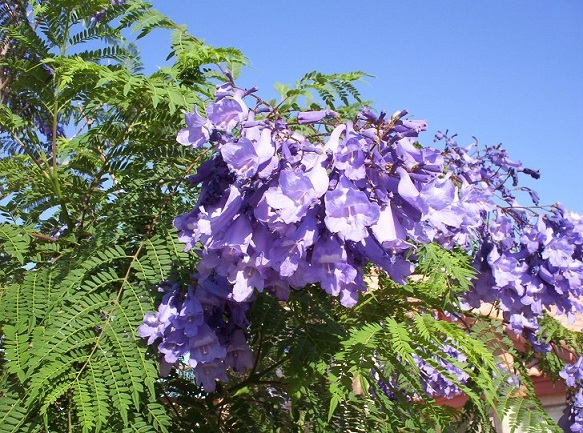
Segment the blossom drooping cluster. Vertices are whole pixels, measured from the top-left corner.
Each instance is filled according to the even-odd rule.
[[[583,223],[578,215],[566,212],[557,206],[552,213],[538,217],[535,223],[524,227],[519,237],[514,234],[511,217],[498,212],[489,227],[489,232],[480,252],[476,258],[481,274],[474,286],[476,291],[468,296],[475,303],[480,300],[491,302],[497,300],[509,323],[509,328],[520,334],[526,329],[535,332],[538,328],[537,318],[541,316],[544,309],[549,309],[553,305],[560,312],[571,314],[583,312],[581,304],[576,300],[583,295],[583,258],[582,254],[583,236]]]
[[[138,334],[144,338],[148,337],[148,345],[159,341],[158,350],[161,355],[160,362],[162,375],[168,374],[172,366],[178,367],[181,361],[194,370],[197,383],[208,392],[215,391],[216,380],[227,381],[226,370],[231,367],[236,373],[250,369],[253,365],[253,357],[246,341],[245,330],[247,326],[246,312],[249,304],[231,302],[224,290],[225,285],[217,284],[216,281],[206,280],[195,288],[190,286],[186,293],[182,292],[179,284],[164,283],[159,287],[164,293],[161,304],[155,314],[149,312],[145,315],[144,322],[138,329]]]
[[[539,214],[530,209],[519,206],[515,192],[520,191],[527,192],[534,204],[538,206],[538,196],[531,189],[519,186],[517,173],[521,172],[539,178],[539,172],[523,167],[521,163],[510,160],[506,151],[497,145],[470,156],[470,152],[475,146],[461,148],[451,139],[441,133],[437,139],[447,139],[445,155],[449,167],[462,184],[461,191],[463,195],[467,191],[476,197],[473,201],[482,207],[482,224],[476,234],[479,247],[474,257],[474,263],[480,275],[474,285],[474,290],[466,295],[467,306],[478,307],[483,302],[497,302],[511,330],[518,334],[525,334],[537,349],[544,349],[545,345],[537,341],[538,319],[546,308],[556,307],[557,311],[570,315],[583,312],[583,307],[577,300],[583,296],[583,220],[580,215],[567,211],[560,205],[553,206],[549,212]],[[506,186],[511,179],[513,189]]]
[[[462,365],[467,362],[466,356],[454,347],[444,342],[441,348],[440,355],[436,355],[432,356],[432,362],[436,363],[439,369],[418,355],[412,355],[419,370],[421,379],[424,390],[427,395],[431,397],[443,397],[450,399],[458,395],[462,394],[462,390],[440,371],[442,369],[448,372],[449,375],[456,378],[457,382],[463,385],[467,384],[469,375],[460,368],[452,363],[451,360]],[[441,357],[442,353],[446,357]]]
[[[187,127],[180,131],[177,139],[181,144],[200,147],[210,144],[216,148],[216,154],[190,179],[193,184],[201,186],[200,198],[194,210],[176,218],[175,225],[187,249],[200,245],[199,280],[215,274],[227,278],[235,301],[250,301],[255,291],[268,291],[284,301],[292,288],[300,289],[315,282],[347,306],[356,304],[359,292],[367,290],[363,280],[363,267],[369,261],[386,271],[395,282],[403,283],[414,267],[406,256],[413,243],[464,237],[481,222],[474,208],[466,211],[452,177],[444,174],[444,159],[437,149],[416,147],[415,138],[425,127],[424,121],[405,120],[406,111],[398,112],[389,119],[366,110],[353,121],[338,122],[333,111],[299,112],[295,124],[310,125],[302,130],[313,134],[303,134],[279,117],[271,108],[260,103],[253,109],[248,108],[243,99],[248,93],[225,85],[218,90],[216,102],[207,107],[207,117],[194,112],[186,116]],[[315,123],[321,123],[329,128],[327,139],[322,141]]]
[[[482,302],[497,302],[514,332],[524,332],[536,345],[537,320],[543,309],[553,306],[568,314],[582,310],[576,299],[581,296],[583,230],[581,217],[555,206],[550,214],[538,215],[517,205],[515,190],[525,191],[537,203],[536,193],[518,185],[518,172],[537,178],[539,173],[511,160],[500,146],[489,147],[484,151],[460,147],[443,133],[436,138],[447,140],[444,152],[419,145],[416,137],[427,127],[424,121],[408,119],[406,109],[389,117],[382,111],[378,116],[366,108],[349,122],[331,110],[309,111],[286,117],[254,95],[257,89],[242,90],[229,83],[217,88],[215,99],[202,115],[196,110],[186,115],[186,126],[177,134],[177,141],[184,146],[211,149],[213,154],[188,181],[201,190],[194,210],[175,218],[174,224],[187,251],[193,249],[200,258],[195,277],[198,286],[192,290],[196,298],[211,286],[230,309],[253,302],[256,292],[267,292],[284,302],[292,291],[314,283],[347,306],[353,306],[366,288],[363,277],[365,264],[373,263],[397,283],[404,283],[413,270],[415,244],[437,242],[449,249],[459,245],[473,255],[479,277],[464,303],[475,308]],[[167,365],[191,356],[190,347],[198,336],[185,336],[164,324],[159,348]],[[458,391],[428,372],[428,393],[450,396]],[[229,341],[228,332],[218,340]],[[221,372],[213,377],[225,380]],[[171,353],[164,352],[169,341]]]
[[[573,433],[579,433],[583,432],[583,357],[580,357],[575,363],[567,365],[559,374],[565,381],[568,386],[576,389],[572,402],[568,405],[565,411],[564,416],[559,422],[559,424],[566,432]]]

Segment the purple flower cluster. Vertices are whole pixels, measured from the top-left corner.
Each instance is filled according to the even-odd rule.
[[[413,357],[419,369],[423,387],[426,394],[431,397],[443,397],[450,399],[458,395],[462,394],[462,390],[439,370],[445,370],[461,384],[466,385],[469,378],[469,375],[451,362],[452,360],[457,363],[464,364],[467,362],[467,358],[458,350],[445,342],[440,351],[444,356],[433,355],[433,362],[439,366],[439,369],[416,354]]]
[[[397,283],[405,283],[413,268],[415,244],[437,242],[447,248],[462,247],[473,255],[479,277],[463,303],[470,308],[493,301],[501,308],[513,331],[526,334],[536,344],[537,319],[544,309],[554,306],[568,315],[582,310],[577,300],[583,293],[583,219],[557,206],[542,216],[517,205],[516,191],[527,192],[536,204],[536,192],[518,186],[518,172],[537,178],[539,173],[511,160],[501,146],[460,148],[449,136],[440,133],[436,139],[446,139],[445,151],[420,146],[416,140],[426,122],[407,119],[405,110],[388,117],[382,111],[378,116],[366,108],[351,121],[343,121],[331,110],[300,112],[296,118],[285,119],[272,107],[253,95],[257,89],[241,90],[228,83],[217,88],[214,101],[203,112],[186,113],[186,126],[177,135],[178,143],[196,148],[210,148],[215,152],[188,181],[201,190],[194,210],[174,218],[180,241],[199,255],[195,287],[179,297],[167,294],[161,308],[178,312],[148,315],[141,335],[162,339],[159,349],[167,366],[186,358],[195,369],[205,365],[212,382],[201,379],[206,389],[213,389],[215,378],[223,380],[228,351],[233,332],[243,337],[246,310],[257,292],[265,291],[285,302],[291,291],[315,283],[346,306],[353,306],[365,289],[364,266],[371,262]],[[204,323],[186,332],[177,317],[187,299],[196,299],[205,306]],[[429,395],[454,396],[458,389],[426,364],[422,365]],[[212,358],[199,358],[196,341],[215,336],[218,342]],[[218,307],[206,298],[208,292],[221,301]],[[447,345],[454,359],[464,356]],[[205,312],[208,305],[214,305],[218,315]],[[218,359],[223,369],[211,370]]]
[[[299,289],[315,282],[348,307],[356,304],[359,292],[367,290],[363,280],[363,266],[369,261],[386,271],[395,282],[403,283],[414,267],[407,257],[413,241],[422,242],[468,236],[470,229],[479,225],[479,214],[467,216],[452,177],[444,174],[444,159],[438,150],[415,146],[415,139],[426,126],[424,121],[405,120],[406,111],[397,113],[388,120],[365,109],[353,122],[338,123],[336,113],[329,111],[299,113],[296,122],[313,127],[314,135],[300,134],[262,103],[251,109],[242,100],[251,93],[235,89],[227,84],[218,89],[216,101],[207,107],[205,117],[196,111],[186,115],[187,127],[180,131],[177,138],[178,143],[199,148],[210,144],[216,147],[216,156],[202,165],[190,181],[201,187],[200,199],[194,210],[175,219],[175,225],[187,249],[200,246],[199,280],[218,275],[225,278],[235,301],[250,301],[255,291],[269,291],[281,300],[286,300],[292,288]],[[324,141],[313,124],[322,122],[333,128]]]
[[[518,205],[516,192],[526,191],[537,206],[538,198],[533,190],[518,186],[517,173],[522,172],[538,179],[538,172],[523,167],[521,163],[510,160],[505,150],[499,145],[478,150],[475,145],[461,149],[452,139],[440,134],[437,138],[447,140],[445,157],[453,175],[461,184],[461,194],[475,197],[469,201],[479,207],[482,214],[482,222],[473,239],[479,243],[474,262],[479,274],[473,290],[466,297],[467,306],[478,307],[483,302],[496,302],[503,312],[511,330],[518,334],[524,333],[538,349],[545,348],[537,341],[538,319],[544,310],[554,306],[560,312],[570,315],[583,312],[583,306],[577,301],[583,294],[583,220],[580,215],[567,211],[560,205],[553,206],[548,212],[540,214]],[[511,180],[513,189],[505,185]]]
[[[579,433],[583,432],[583,357],[579,357],[579,359],[573,364],[568,365],[559,373],[569,387],[576,388],[576,392],[571,402],[566,409],[563,418],[558,422],[565,431],[571,433]]]
[[[179,284],[164,283],[160,288],[164,293],[162,301],[156,313],[146,313],[143,324],[138,328],[138,335],[148,339],[148,345],[158,342],[158,349],[160,353],[161,375],[167,375],[172,367],[182,365],[194,369],[197,384],[209,392],[215,391],[216,380],[227,382],[227,369],[231,368],[234,372],[242,372],[253,367],[253,356],[247,344],[244,330],[247,326],[246,312],[249,304],[230,301],[227,293],[221,288],[225,286],[209,279],[194,287],[190,286],[186,293],[181,292]]]

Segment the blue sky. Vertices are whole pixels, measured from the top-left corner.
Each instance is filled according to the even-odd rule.
[[[428,120],[429,128],[420,141],[431,146],[433,134],[438,130],[457,132],[459,144],[470,144],[474,135],[484,144],[503,143],[513,159],[522,161],[525,166],[541,170],[542,179],[524,183],[540,192],[542,203],[562,202],[571,209],[583,214],[583,0],[507,0],[473,1],[467,0],[351,1],[235,1],[153,0],[154,6],[181,24],[186,24],[192,34],[214,46],[232,46],[241,50],[250,60],[250,67],[243,71],[238,83],[243,86],[257,85],[266,97],[275,97],[274,82],[292,83],[309,71],[316,70],[327,73],[363,70],[375,76],[359,86],[363,97],[374,101],[374,107],[392,112],[406,107],[415,118]],[[144,58],[148,70],[162,64],[168,52],[169,37],[156,34],[156,40],[149,39]]]

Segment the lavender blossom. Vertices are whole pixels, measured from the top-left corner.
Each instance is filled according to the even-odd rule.
[[[338,117],[338,113],[331,110],[321,110],[319,111],[312,111],[302,112],[298,113],[297,120],[299,124],[308,124],[315,123],[319,122],[327,117]]]
[[[213,131],[213,125],[209,120],[199,115],[195,107],[194,113],[186,113],[185,116],[187,127],[180,130],[176,138],[177,142],[183,145],[199,148],[209,141],[210,138]]]
[[[355,242],[359,242],[368,236],[368,228],[375,224],[378,220],[380,216],[380,207],[375,203],[370,201],[364,192],[358,190],[355,186],[348,178],[341,176],[339,181],[335,189],[327,192],[325,197],[326,209],[326,213],[325,222],[328,229],[333,233],[337,233],[342,240],[350,240]]]

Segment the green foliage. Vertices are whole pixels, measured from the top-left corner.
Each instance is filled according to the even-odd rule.
[[[23,228],[4,223],[0,223],[0,238],[2,242],[1,244],[6,254],[17,259],[20,264],[24,265],[24,259],[27,253],[28,247],[30,243],[30,237],[27,232]]]
[[[364,77],[370,77],[365,72],[359,71],[347,73],[331,74],[324,74],[316,71],[312,71],[304,75],[293,87],[279,83],[274,86],[282,98],[280,102],[272,101],[278,112],[283,114],[292,111],[329,109],[336,110],[340,113],[342,117],[351,118],[366,104],[361,98],[360,92],[355,86],[355,82],[363,81]]]
[[[153,307],[145,287],[149,285],[148,276],[170,271],[173,260],[184,260],[184,256],[175,254],[175,246],[154,237],[141,243],[136,251],[127,253],[119,246],[94,247],[90,254],[69,253],[62,256],[56,265],[30,271],[22,283],[10,285],[5,296],[9,301],[3,319],[5,372],[9,374],[10,385],[28,391],[18,399],[18,404],[32,413],[39,413],[44,419],[44,424],[50,427],[52,418],[60,416],[54,409],[67,400],[79,425],[85,431],[98,431],[106,425],[128,426],[139,415],[151,421],[152,430],[165,431],[169,421],[163,408],[159,406],[154,385],[157,379],[156,365],[139,342],[135,332],[146,310]],[[155,253],[147,249],[155,245]]]
[[[18,20],[3,22],[7,52],[0,64],[5,92],[0,107],[0,183],[3,200],[0,227],[0,295],[3,305],[0,347],[0,431],[169,431],[171,420],[159,399],[157,364],[135,332],[147,310],[154,310],[153,297],[156,285],[180,268],[188,274],[193,259],[177,244],[176,233],[170,229],[172,216],[186,210],[184,199],[189,193],[176,194],[183,180],[202,157],[176,145],[174,137],[182,122],[182,111],[190,110],[210,93],[209,73],[204,71],[188,85],[177,78],[186,66],[179,56],[174,64],[149,76],[139,73],[139,61],[124,29],[133,28],[142,37],[155,28],[174,29],[179,35],[185,32],[142,1],[114,7],[104,1],[62,2],[31,2],[33,16],[18,15]],[[211,69],[208,63],[243,59],[236,50],[217,50],[199,43],[187,47],[199,51],[200,67]],[[101,21],[93,22],[89,18],[105,8]]]

